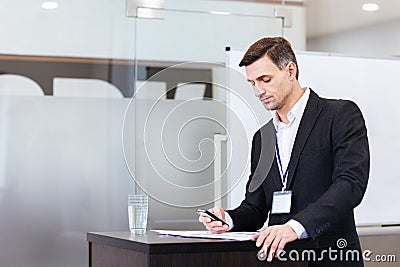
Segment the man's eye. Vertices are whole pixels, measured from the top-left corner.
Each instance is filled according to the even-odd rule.
[[[271,79],[266,79],[268,80],[263,80],[264,83],[266,83],[270,82]]]

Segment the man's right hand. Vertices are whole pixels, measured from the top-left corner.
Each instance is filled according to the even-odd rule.
[[[214,234],[222,233],[227,231],[231,229],[232,227],[227,225],[223,225],[222,222],[218,221],[214,221],[207,217],[203,216],[199,216],[199,222],[202,222],[207,230]],[[225,221],[225,211],[221,207],[217,206],[209,210],[209,211],[224,221]]]

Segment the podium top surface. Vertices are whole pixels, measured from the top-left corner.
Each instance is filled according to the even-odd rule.
[[[185,238],[161,235],[154,232],[149,231],[142,235],[133,235],[128,231],[121,232],[91,232],[87,233],[87,241],[93,243],[131,250],[150,254],[177,253],[204,252],[218,252],[253,251],[257,252],[259,250],[256,246],[254,241],[242,241],[196,238]],[[286,245],[286,249],[314,248],[319,246],[319,241],[306,239],[307,240],[297,240]]]
[[[87,233],[87,241],[93,243],[101,244],[121,248],[147,253],[174,253],[194,252],[199,251],[203,252],[232,251],[258,251],[254,241],[244,241],[222,240],[214,239],[192,238],[183,238],[170,236],[160,235],[154,232],[149,231],[142,235],[134,235],[127,231],[121,232],[91,232]]]

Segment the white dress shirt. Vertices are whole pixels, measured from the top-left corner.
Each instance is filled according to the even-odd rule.
[[[296,136],[300,123],[302,117],[309,98],[310,92],[309,88],[304,88],[305,91],[301,98],[299,99],[287,115],[289,122],[288,124],[281,122],[276,111],[271,111],[272,113],[273,123],[275,127],[280,155],[283,173],[280,171],[282,181],[283,179],[283,175],[288,167],[294,143]],[[299,239],[310,237],[302,224],[295,220],[291,219],[286,224],[290,226],[296,233]],[[225,212],[225,218],[228,224],[233,226],[233,222],[229,214]],[[277,162],[279,168],[280,170],[279,162]]]
[[[287,170],[289,163],[294,143],[300,123],[302,117],[309,98],[310,92],[309,88],[304,88],[305,91],[300,99],[296,103],[292,108],[287,115],[289,122],[288,124],[281,122],[278,115],[276,111],[272,111],[273,123],[276,130],[277,140],[282,167],[282,171],[280,171],[282,181],[283,179],[283,174]],[[299,239],[310,237],[302,224],[295,220],[291,219],[286,224],[290,226],[296,233]],[[277,162],[279,169],[279,162]]]

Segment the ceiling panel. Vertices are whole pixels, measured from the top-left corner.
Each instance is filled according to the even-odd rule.
[[[307,36],[309,38],[353,29],[372,25],[382,23],[400,18],[400,0],[315,0],[306,0],[305,3],[306,10]],[[362,4],[368,3],[370,2],[379,4],[380,8],[378,11],[372,12],[367,12],[362,10]]]

